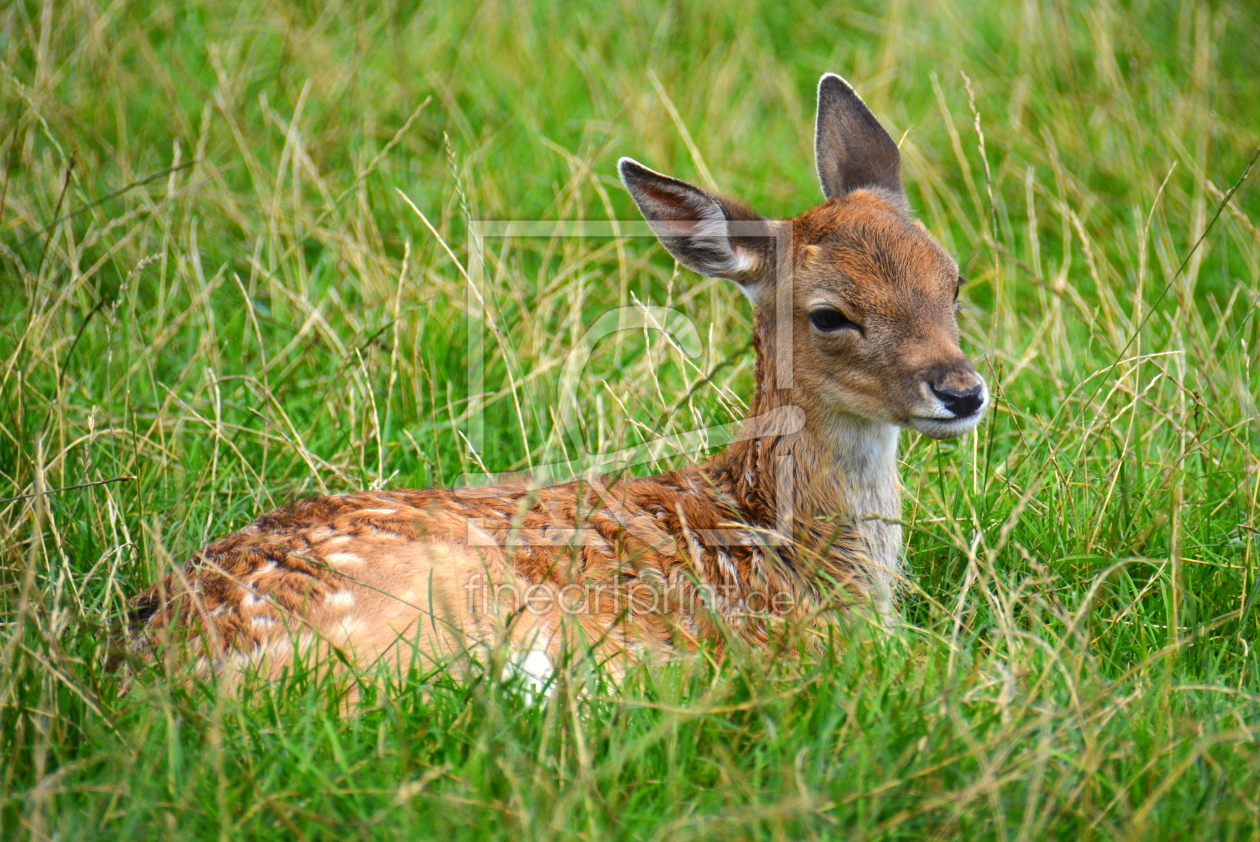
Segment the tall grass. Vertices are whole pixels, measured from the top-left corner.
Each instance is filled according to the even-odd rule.
[[[538,3],[222,4],[42,0],[0,9],[0,679],[0,836],[7,838],[936,838],[1255,838],[1260,829],[1260,702],[1255,349],[1260,341],[1260,197],[1246,174],[1258,147],[1253,56],[1260,55],[1260,15],[1248,2],[1027,2],[803,4]],[[901,143],[912,204],[965,267],[964,341],[998,395],[991,417],[961,444],[908,439],[904,457],[912,580],[901,606],[907,628],[891,636],[856,628],[818,653],[769,660],[758,653],[640,673],[616,690],[562,685],[541,703],[512,681],[412,675],[367,696],[352,717],[313,675],[232,700],[204,688],[147,683],[120,697],[106,642],[130,597],[201,544],[302,493],[454,483],[465,472],[515,470],[582,446],[593,452],[738,419],[752,386],[747,304],[729,286],[683,273],[648,239],[496,239],[485,254],[486,318],[468,310],[469,222],[480,219],[629,220],[637,216],[613,175],[620,154],[745,199],[766,214],[792,215],[819,200],[810,152],[813,85],[829,69],[850,78]],[[622,331],[599,342],[579,384],[577,440],[557,423],[565,360],[604,311],[637,303],[675,307],[693,319],[704,351],[694,360],[654,332]],[[486,396],[468,393],[469,347],[483,336]],[[462,437],[474,409],[486,419],[481,440]]]

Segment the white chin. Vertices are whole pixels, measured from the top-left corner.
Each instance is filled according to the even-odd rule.
[[[980,421],[982,413],[978,412],[965,418],[941,419],[918,417],[911,417],[911,426],[920,433],[931,438],[941,440],[958,437],[973,429]]]

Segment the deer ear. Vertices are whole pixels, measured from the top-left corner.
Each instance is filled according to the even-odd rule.
[[[773,268],[774,234],[771,223],[744,207],[716,197],[692,185],[656,172],[629,158],[621,158],[619,169],[624,184],[660,241],[681,264],[703,275],[734,280],[753,298],[753,289],[770,275]]]
[[[841,197],[857,189],[875,189],[903,210],[907,208],[900,170],[900,157],[897,145],[851,86],[838,75],[828,73],[821,78],[819,86],[815,146],[817,167],[823,193],[828,200]]]

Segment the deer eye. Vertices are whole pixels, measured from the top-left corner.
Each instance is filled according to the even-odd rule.
[[[831,333],[845,329],[853,330],[862,333],[861,326],[849,319],[839,310],[825,308],[812,311],[809,318],[814,327],[825,333]]]

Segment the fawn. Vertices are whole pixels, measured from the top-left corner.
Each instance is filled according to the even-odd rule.
[[[686,268],[736,282],[753,302],[757,388],[741,436],[707,461],[650,478],[588,477],[556,485],[368,492],[305,498],[205,547],[132,602],[145,625],[133,646],[147,653],[179,631],[198,671],[222,674],[250,670],[278,678],[297,653],[396,670],[453,663],[478,648],[506,645],[529,673],[542,676],[575,641],[614,665],[737,636],[756,645],[776,618],[824,623],[864,604],[888,619],[898,581],[902,546],[897,448],[902,427],[944,440],[975,428],[988,399],[985,383],[958,347],[958,265],[908,212],[897,145],[846,81],[828,73],[819,84],[815,152],[825,202],[792,220],[773,220],[625,158],[619,164],[622,181],[663,245]]]

